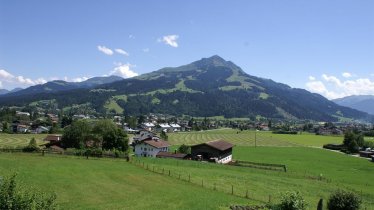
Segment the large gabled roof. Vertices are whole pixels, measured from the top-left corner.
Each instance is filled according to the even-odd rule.
[[[145,140],[143,141],[144,143],[157,148],[162,148],[171,146],[165,141],[163,140],[159,140],[151,139],[149,140]]]
[[[191,146],[193,147],[201,145],[207,145],[211,147],[219,150],[222,151],[226,150],[233,147],[234,145],[230,143],[223,140],[216,140],[212,141],[204,143],[197,145]]]

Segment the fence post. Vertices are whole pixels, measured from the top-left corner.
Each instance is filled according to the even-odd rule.
[[[323,199],[321,198],[318,203],[317,208],[317,210],[323,210]]]
[[[201,184],[202,182],[202,187],[204,187],[203,178],[202,180]]]
[[[170,174],[170,169],[168,174],[170,177],[171,172]]]
[[[181,176],[179,173],[179,180]]]
[[[216,190],[216,183],[214,183],[214,190]]]
[[[269,195],[269,201],[267,202],[271,203],[271,195]]]
[[[232,196],[234,193],[234,188],[232,184],[231,192]]]
[[[42,151],[42,156],[44,156],[45,155],[45,151],[43,149]]]
[[[246,196],[244,197],[248,198],[248,188],[246,191]]]
[[[190,175],[189,173],[189,177],[188,181],[190,182]]]
[[[284,167],[284,172],[287,172],[287,168],[285,164],[283,167]]]
[[[164,174],[164,167],[162,170],[162,174]]]

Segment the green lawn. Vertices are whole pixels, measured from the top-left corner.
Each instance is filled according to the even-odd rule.
[[[168,134],[170,143],[175,145],[179,145],[184,144],[191,145],[209,141],[217,139],[222,139],[230,142],[236,145],[243,146],[255,146],[255,138],[257,146],[275,146],[279,147],[300,146],[304,146],[321,147],[325,144],[330,143],[340,143],[344,140],[342,136],[319,136],[314,134],[306,133],[299,134],[295,135],[283,134],[273,134],[272,132],[254,131],[240,131],[233,129],[219,129],[215,130],[204,131],[194,132],[186,132],[172,133]]]
[[[14,172],[18,173],[17,179],[24,185],[29,185],[37,188],[42,191],[49,192],[53,191],[57,193],[57,202],[61,209],[228,209],[228,206],[234,204],[240,204],[244,205],[255,202],[250,200],[230,195],[220,192],[202,188],[187,182],[150,172],[122,160],[109,159],[87,160],[83,158],[55,156],[47,155],[43,157],[39,155],[25,154],[16,154],[0,153],[0,175],[8,175]]]
[[[0,148],[3,147],[17,147],[21,146],[22,147],[28,145],[28,144],[31,139],[31,138],[35,138],[38,144],[39,144],[43,143],[43,139],[48,135],[46,134],[1,134],[0,132]]]
[[[327,199],[330,193],[338,189],[344,189],[353,191],[363,197],[364,206],[368,209],[374,209],[374,184],[372,181],[374,178],[374,164],[367,160],[346,155],[317,148],[299,147],[256,147],[236,146],[234,149],[234,159],[244,160],[256,162],[286,164],[288,169],[286,172],[262,170],[258,169],[233,166],[228,166],[197,162],[193,161],[182,161],[166,159],[154,159],[140,158],[139,160],[149,164],[149,169],[155,167],[158,172],[164,168],[166,175],[170,169],[172,176],[179,178],[180,173],[183,179],[187,179],[189,173],[191,176],[191,181],[200,186],[202,181],[205,187],[213,188],[215,183],[217,189],[224,192],[231,193],[231,188],[233,184],[235,194],[245,196],[247,189],[251,198],[262,201],[267,201],[270,195],[273,201],[279,200],[281,192],[292,190],[296,190],[301,192],[310,204],[311,209],[315,209],[318,201],[321,198]]]

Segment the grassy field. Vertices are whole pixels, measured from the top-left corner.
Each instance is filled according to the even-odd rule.
[[[24,185],[29,185],[37,188],[44,192],[57,192],[57,199],[60,209],[228,209],[228,206],[234,204],[249,204],[255,202],[250,200],[233,196],[220,192],[202,188],[192,184],[150,172],[134,165],[121,160],[106,159],[94,160],[88,160],[75,157],[47,156],[24,154],[14,154],[0,153],[0,175],[4,176],[14,172],[18,173],[17,179]]]
[[[168,134],[170,143],[175,145],[179,145],[184,144],[191,145],[208,141],[217,139],[221,139],[226,140],[236,145],[241,146],[255,146],[255,137],[256,139],[256,144],[259,146],[275,146],[279,147],[296,146],[304,146],[321,147],[325,144],[330,143],[342,143],[344,137],[340,136],[320,136],[312,134],[306,133],[299,134],[295,135],[283,134],[273,134],[272,132],[240,131],[232,129],[219,129],[215,130],[194,132],[186,132],[172,133]]]
[[[316,209],[317,202],[321,198],[327,199],[330,193],[338,189],[344,189],[352,191],[363,197],[364,206],[368,209],[374,209],[374,184],[372,181],[374,178],[374,164],[364,159],[348,156],[340,153],[332,152],[317,148],[299,147],[256,147],[236,146],[234,149],[234,159],[251,161],[255,162],[287,164],[287,172],[263,170],[258,169],[241,167],[220,165],[190,161],[182,161],[166,159],[152,159],[140,158],[139,160],[148,164],[150,169],[154,167],[159,171],[163,169],[167,172],[170,170],[173,177],[179,178],[180,173],[183,179],[187,179],[190,173],[191,181],[200,186],[203,181],[204,186],[213,189],[215,184],[217,189],[230,194],[233,186],[235,194],[245,196],[248,189],[250,198],[262,201],[267,201],[270,195],[273,201],[279,200],[281,192],[292,190],[300,191],[310,205],[311,209]]]
[[[38,144],[39,144],[43,143],[43,139],[48,135],[46,134],[1,134],[0,132],[0,148],[3,147],[16,147],[20,146],[22,147],[27,145],[31,139],[31,138],[35,138]]]

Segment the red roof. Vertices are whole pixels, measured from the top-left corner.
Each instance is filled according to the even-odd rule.
[[[208,142],[201,144],[192,146],[194,147],[195,146],[204,145],[204,144],[216,149],[221,150],[219,151],[223,151],[233,147],[234,145],[230,143],[223,140],[215,140],[213,141]]]
[[[166,141],[162,140],[158,140],[150,139],[152,140],[147,140],[143,141],[144,143],[152,146],[158,148],[162,148],[170,146]]]

